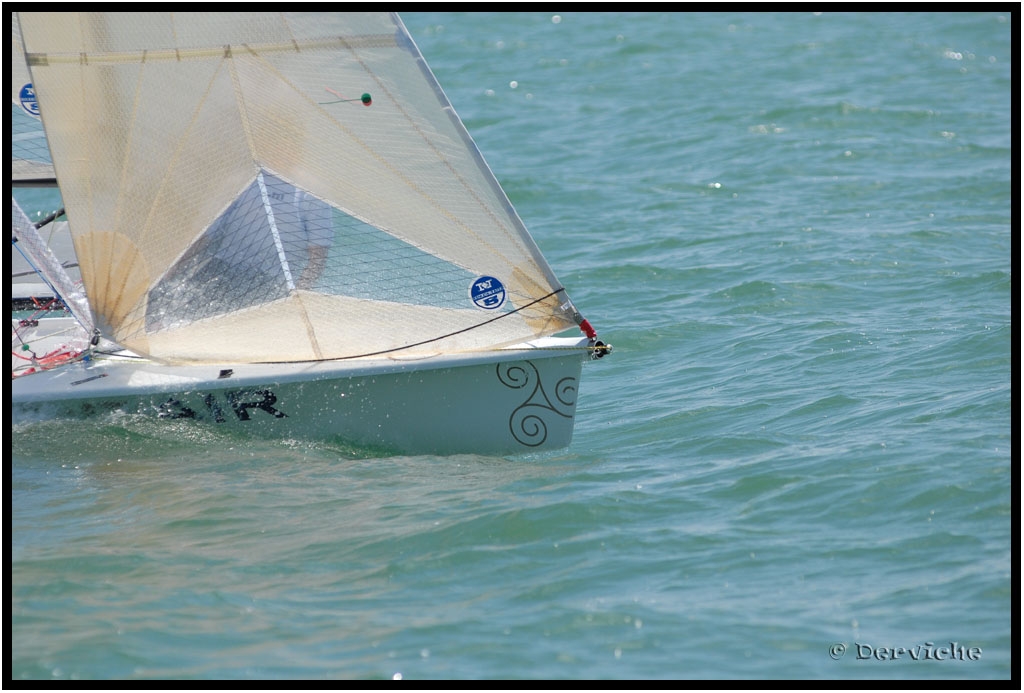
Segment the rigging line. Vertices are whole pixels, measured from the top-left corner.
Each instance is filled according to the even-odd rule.
[[[65,213],[65,208],[61,206],[61,208],[38,222],[34,223],[35,229],[40,229],[53,221]]]
[[[53,293],[53,295],[63,302],[63,298],[48,278],[43,274],[32,260],[21,248],[16,237],[12,237],[12,245],[19,250],[18,251],[29,266],[35,273],[46,285]]]
[[[49,288],[53,292],[54,298],[60,302],[82,328],[88,330],[86,326],[75,312],[71,310],[69,304],[53,284],[36,265],[20,246],[17,237],[12,237],[12,245],[17,248],[19,252],[30,267],[34,270],[37,275]],[[58,212],[63,213],[63,208]]]
[[[362,354],[325,359],[316,359],[298,362],[302,363],[349,360],[383,355],[421,346],[446,339],[484,326],[506,317],[510,316],[548,299],[560,293],[566,293],[564,287],[560,287],[546,295],[507,313],[502,314],[480,323],[443,335],[400,347]],[[290,362],[280,361],[257,362],[260,363],[277,364]]]
[[[93,356],[106,356],[129,360],[133,359],[141,361],[147,360],[145,356],[140,356],[125,350],[120,351],[98,350],[93,350]]]

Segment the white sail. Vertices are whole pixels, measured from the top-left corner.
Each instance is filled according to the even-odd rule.
[[[35,184],[50,185],[54,184],[54,171],[40,118],[34,90],[26,63],[17,13],[12,13],[12,51],[10,64],[11,110],[11,147],[12,163],[11,170],[12,182],[16,185]]]
[[[489,349],[560,332],[579,323],[579,316],[456,115],[397,15],[386,13],[21,13],[18,22],[90,303],[103,334],[140,354],[171,362],[270,362],[344,358],[399,352],[404,355]]]
[[[42,238],[34,226],[12,196],[12,241],[37,273],[62,300],[87,334],[92,334],[93,326],[88,303],[84,293],[69,275],[48,244]]]

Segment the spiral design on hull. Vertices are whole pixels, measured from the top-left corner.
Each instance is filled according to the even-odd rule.
[[[518,443],[528,447],[537,447],[543,445],[548,437],[549,423],[556,417],[571,419],[577,396],[577,379],[573,377],[563,378],[556,383],[552,391],[554,397],[549,397],[542,383],[540,373],[536,366],[531,361],[497,364],[497,377],[502,384],[512,389],[522,390],[526,395],[522,403],[512,411],[509,421],[510,432]]]

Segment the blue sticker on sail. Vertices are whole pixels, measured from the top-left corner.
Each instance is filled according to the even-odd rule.
[[[19,96],[23,109],[31,115],[37,117],[39,116],[39,110],[34,90],[32,84],[28,83],[21,88]]]
[[[489,276],[482,276],[473,281],[470,287],[470,298],[477,307],[486,310],[496,310],[500,308],[504,305],[506,298],[506,290],[502,283],[496,278]]]

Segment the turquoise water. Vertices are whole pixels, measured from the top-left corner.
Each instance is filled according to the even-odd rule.
[[[340,446],[258,442],[125,419],[20,424],[12,434],[9,645],[12,678],[544,679],[1006,679],[1020,674],[1012,633],[1020,618],[1010,592],[1018,577],[1011,420],[1012,356],[1019,348],[1010,306],[1016,243],[1013,91],[1019,12],[971,14],[543,14],[413,13],[403,19],[524,220],[578,306],[617,351],[584,369],[574,443],[565,451],[533,457],[378,457]]]

